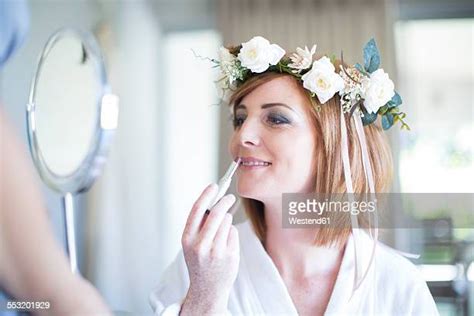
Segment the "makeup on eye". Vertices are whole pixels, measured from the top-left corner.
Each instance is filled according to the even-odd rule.
[[[272,111],[266,115],[266,122],[270,124],[271,125],[280,125],[289,124],[292,122],[282,113],[278,112],[274,112]]]
[[[270,126],[274,126],[291,124],[293,120],[290,118],[297,115],[296,111],[295,111],[285,104],[281,103],[269,103],[261,106],[261,108],[263,111],[263,121]],[[243,125],[244,122],[248,115],[246,106],[240,103],[235,109],[234,115],[232,119],[234,129]],[[288,110],[284,110],[284,108],[290,109],[293,112],[289,114]]]
[[[272,111],[268,113],[265,113],[265,117],[264,119],[265,123],[266,123],[272,126],[277,125],[291,124],[291,120],[285,115],[282,113],[276,111]],[[246,114],[236,114],[233,119],[232,118],[234,128],[238,128],[238,127],[242,126],[247,116]]]

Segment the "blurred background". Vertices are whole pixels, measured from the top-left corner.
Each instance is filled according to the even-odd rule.
[[[31,80],[39,54],[49,36],[60,27],[70,26],[94,32],[104,54],[112,89],[121,99],[119,125],[104,172],[88,193],[80,195],[76,203],[79,209],[76,215],[79,267],[82,275],[95,285],[113,310],[144,314],[151,313],[147,298],[164,269],[174,258],[179,249],[182,229],[193,202],[208,183],[217,180],[231,160],[226,146],[231,130],[228,109],[218,105],[217,92],[214,86],[215,73],[209,62],[195,57],[194,53],[215,59],[219,45],[239,44],[258,34],[290,51],[299,46],[318,44],[317,54],[344,52],[344,59],[350,63],[361,62],[363,45],[373,36],[380,48],[383,69],[389,73],[404,101],[401,109],[408,113],[407,121],[411,128],[411,132],[399,132],[395,126],[389,133],[396,165],[393,192],[442,193],[474,193],[474,3],[469,0],[223,0],[151,0],[147,1],[77,0],[30,0],[29,4],[31,20],[29,34],[23,46],[0,73],[0,97],[5,105],[5,111],[27,145],[25,114]],[[421,232],[407,229],[391,229],[384,234],[384,241],[398,249],[422,253],[416,262],[428,283],[442,315],[474,315],[474,227],[456,228],[448,218],[425,212],[418,217],[424,226]],[[64,242],[63,220],[59,196],[44,186],[43,191],[58,240]],[[448,224],[447,230],[433,231],[439,221]],[[236,219],[241,222],[245,217],[240,211]]]

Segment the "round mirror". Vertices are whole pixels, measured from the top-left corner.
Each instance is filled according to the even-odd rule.
[[[89,58],[80,38],[68,36],[61,38],[52,46],[42,64],[41,70],[38,74],[35,97],[36,111],[36,126],[38,145],[41,150],[45,163],[52,173],[61,176],[71,175],[77,170],[86,156],[89,148],[91,147],[97,118],[97,107],[101,92],[101,83],[97,75],[93,60]]]
[[[65,218],[66,241],[72,272],[77,271],[74,229],[74,195],[88,190],[97,176],[106,160],[106,153],[117,125],[118,117],[118,98],[110,92],[102,56],[93,35],[72,29],[62,29],[52,35],[47,42],[40,56],[32,82],[27,110],[27,122],[29,145],[33,160],[42,180],[51,188],[62,195]]]
[[[62,194],[84,192],[91,186],[95,177],[99,174],[101,166],[105,160],[106,150],[117,124],[118,114],[118,98],[111,93],[107,82],[104,64],[95,40],[91,35],[70,29],[62,29],[51,36],[43,50],[32,82],[27,110],[27,122],[30,147],[34,162],[43,181],[54,190]]]

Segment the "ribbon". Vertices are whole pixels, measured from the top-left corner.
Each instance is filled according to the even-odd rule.
[[[360,115],[357,114],[353,116],[354,118],[356,130],[361,148],[363,165],[365,178],[367,183],[369,187],[369,197],[371,201],[375,198],[375,188],[374,181],[373,172],[368,152],[366,139],[361,118]],[[378,239],[378,225],[377,208],[375,205],[375,212],[369,212],[369,232],[370,236],[373,240],[373,244],[372,251],[368,265],[366,270],[360,281],[359,285],[356,286],[356,290],[358,288],[367,275],[372,264],[375,260],[375,255],[376,247]],[[370,220],[373,215],[373,225],[371,225],[371,220]]]
[[[371,266],[375,259],[375,253],[378,236],[378,221],[375,210],[374,215],[374,230],[373,235],[370,223],[371,212],[369,216],[369,232],[374,241],[373,244],[371,256],[367,268],[359,281],[359,276],[361,273],[361,266],[359,265],[357,247],[357,240],[360,233],[360,229],[357,216],[351,211],[351,228],[353,236],[354,255],[355,269],[353,286],[351,298],[367,276]],[[353,195],[354,191],[353,187],[352,180],[348,147],[347,128],[342,107],[341,108],[341,150],[345,181],[347,194],[351,205],[353,205],[354,196]],[[354,117],[357,134],[361,148],[363,165],[366,182],[369,187],[370,197],[372,198],[375,192],[375,188],[372,169],[368,153],[366,140],[360,116],[358,114],[350,116],[350,118]]]
[[[354,189],[353,189],[348,146],[347,129],[343,110],[341,106],[340,124],[341,122],[341,151],[346,189],[347,194],[350,201],[350,205],[352,206]],[[355,291],[358,287],[357,284],[359,284],[358,279],[358,275],[360,274],[358,260],[356,241],[359,231],[358,219],[356,215],[351,211],[351,228],[354,241],[353,243],[354,251],[355,271],[354,275],[353,288],[351,298]]]
[[[370,236],[373,240],[373,247],[368,265],[359,282],[359,277],[361,268],[358,263],[358,259],[356,241],[360,233],[360,229],[358,221],[358,217],[351,212],[351,228],[353,236],[355,270],[353,288],[350,300],[353,296],[355,292],[366,278],[372,264],[375,264],[375,255],[378,238],[378,227],[377,206],[374,212],[369,213],[369,232]],[[367,142],[361,118],[359,114],[348,116],[354,120],[356,131],[361,149],[364,173],[369,192],[369,196],[371,200],[375,198],[375,188],[373,172],[367,147]],[[346,189],[351,205],[354,199],[353,195],[354,191],[353,187],[348,146],[347,128],[342,107],[341,105],[341,151]],[[414,254],[395,250],[400,254],[409,258],[419,258],[420,254]],[[371,225],[371,217],[373,217],[373,225]]]

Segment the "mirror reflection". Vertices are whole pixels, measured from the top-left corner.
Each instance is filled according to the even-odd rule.
[[[97,73],[92,60],[87,54],[81,39],[71,35],[58,39],[50,49],[42,65],[37,82],[36,93],[36,123],[38,143],[47,166],[53,173],[63,176],[73,173],[79,166],[85,157],[91,145],[97,122],[101,88]]]

